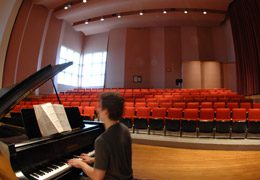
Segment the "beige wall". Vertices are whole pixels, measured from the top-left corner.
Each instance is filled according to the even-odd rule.
[[[3,0],[1,1],[0,12],[0,88],[2,88],[3,78],[4,67],[6,54],[7,52],[8,44],[14,23],[19,9],[22,3],[22,1],[20,0]]]
[[[202,68],[201,66],[202,73],[201,71],[201,81],[202,85],[200,86],[204,89],[219,88],[223,87],[221,85],[221,77],[222,79],[221,72],[221,64],[219,62],[213,61],[203,61],[201,64]]]
[[[150,33],[148,28],[139,28],[137,29],[127,29],[126,45],[125,64],[125,87],[128,88],[148,88],[150,84],[150,58],[149,54],[150,50],[149,51],[150,41]],[[134,75],[138,75],[142,76],[142,83],[133,83],[133,77]]]
[[[197,27],[193,26],[181,27],[172,27],[115,29],[108,33],[94,35],[84,37],[82,33],[74,31],[71,25],[54,18],[51,12],[41,6],[32,5],[30,0],[25,0],[22,6],[16,21],[10,41],[4,68],[4,78],[3,85],[8,86],[18,82],[34,72],[38,69],[48,64],[55,64],[58,56],[60,46],[63,45],[74,50],[83,53],[101,51],[107,51],[107,63],[105,87],[155,88],[172,88],[176,87],[175,82],[176,78],[184,78],[185,87],[199,88],[208,87],[213,87],[213,85],[208,83],[210,79],[201,79],[201,74],[211,73],[210,71],[202,72],[201,66],[192,61],[207,61],[212,60],[223,63],[234,62],[235,58],[231,28],[229,19],[224,25],[216,27]],[[229,83],[224,82],[224,78],[235,78],[234,73],[231,75],[223,71],[221,79],[222,87],[230,87]],[[142,84],[137,84],[133,83],[133,75],[138,75],[142,76]],[[53,90],[48,85],[42,89],[41,93],[50,92]],[[62,91],[73,87],[59,86],[58,89]],[[191,61],[191,66],[184,63]],[[219,83],[212,83],[219,88]],[[234,83],[231,88],[236,89]],[[198,74],[198,78],[194,76]]]
[[[186,61],[197,60],[199,59],[199,50],[198,45],[199,41],[198,39],[197,28],[195,27],[181,27],[181,47],[182,57],[182,61]]]
[[[125,76],[125,63],[126,43],[126,36],[127,30],[125,29],[117,29],[110,31],[109,36],[107,55],[106,73],[105,82],[105,87],[108,88],[118,87],[119,88],[123,88],[124,86],[125,80],[124,82]]]
[[[203,88],[201,89],[214,88],[221,88],[221,77],[222,79],[221,72],[221,65],[219,62],[213,61],[185,61],[187,62],[183,62],[182,68],[183,74],[183,88],[191,88],[198,89]]]
[[[41,6],[34,5],[28,0],[24,0],[20,9],[14,25],[9,43],[5,61],[3,76],[3,87],[7,87],[17,83],[34,73],[48,64],[56,65],[57,54],[61,44],[63,44],[70,48],[82,52],[82,47],[83,37],[82,33],[77,32],[69,25],[65,25],[62,33],[62,21],[58,20],[53,16],[52,12]],[[52,84],[48,82],[43,86],[41,87],[39,92],[42,94],[48,94],[53,92]],[[61,34],[67,34],[65,35],[61,37]]]
[[[202,78],[201,61],[185,61],[187,62],[183,62],[182,67],[183,88],[193,88],[198,89],[202,88]]]
[[[180,27],[168,27],[166,28],[165,29],[165,33],[164,37],[165,45],[164,52],[165,50],[165,88],[177,88],[175,81],[177,79],[183,78],[182,77],[182,75],[181,68],[182,63],[181,59],[182,59],[181,53],[182,55],[181,46],[181,32]]]
[[[228,88],[226,89],[230,89],[236,92],[237,92],[237,86],[236,69],[236,64],[233,62],[229,62],[231,63],[223,63],[222,66],[223,87]]]
[[[165,86],[165,50],[164,52],[165,46],[165,40],[164,35],[165,37],[164,28],[153,28],[151,29],[150,30],[150,58],[149,56],[150,62],[150,76],[149,81],[150,79],[149,86],[151,88],[164,88]]]

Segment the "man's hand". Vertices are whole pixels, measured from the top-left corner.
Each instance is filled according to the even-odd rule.
[[[83,153],[79,156],[82,160],[82,161],[88,164],[93,164],[95,160],[96,159],[87,155],[89,154]]]
[[[76,168],[82,168],[82,166],[86,163],[82,161],[84,160],[78,158],[74,158],[69,160],[68,161],[67,163],[72,166]]]

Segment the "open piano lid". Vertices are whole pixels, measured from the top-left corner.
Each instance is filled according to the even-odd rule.
[[[67,63],[55,65],[48,65],[30,76],[8,90],[7,89],[3,89],[0,99],[0,118],[4,117],[12,108],[31,93],[40,86],[60,72],[65,69],[69,66],[73,64],[71,61]]]

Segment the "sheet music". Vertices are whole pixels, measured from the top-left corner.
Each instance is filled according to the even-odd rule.
[[[33,105],[35,113],[39,128],[41,132],[42,136],[47,136],[57,133],[57,129],[56,128],[52,122],[48,117],[42,108],[41,105]]]
[[[56,133],[60,133],[64,131],[68,131],[72,130],[70,125],[64,108],[63,105],[61,105],[57,104],[53,105],[50,103],[45,103],[47,104],[38,105],[34,105],[35,114],[37,119],[38,125],[41,132],[42,136],[48,136]]]
[[[42,104],[41,106],[44,111],[47,115],[50,120],[53,124],[59,133],[63,131],[63,128],[58,118],[54,108],[53,109],[53,105],[50,103],[45,103],[47,104]]]
[[[57,117],[58,117],[60,123],[63,129],[63,131],[70,131],[72,130],[67,117],[65,110],[63,106],[64,105],[58,104],[53,104],[53,107]]]

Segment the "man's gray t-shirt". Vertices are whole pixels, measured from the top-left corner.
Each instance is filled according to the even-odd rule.
[[[129,131],[126,126],[125,126],[120,123],[116,123],[110,127],[102,134],[96,139],[95,144],[95,168],[103,170],[106,170],[106,174],[104,179],[117,179],[124,180],[133,179],[132,174],[132,158],[131,137]]]

